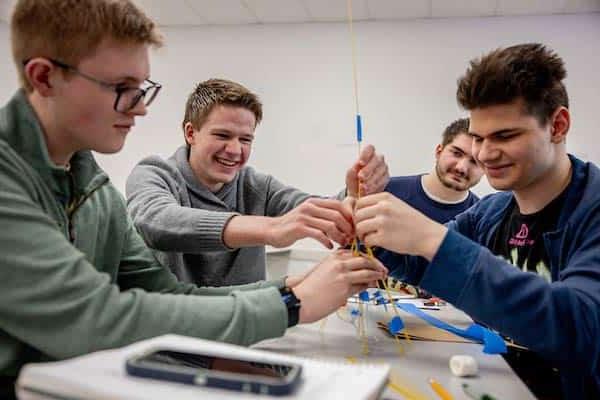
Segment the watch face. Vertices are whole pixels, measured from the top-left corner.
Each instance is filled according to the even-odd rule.
[[[298,323],[299,319],[299,311],[301,304],[301,302],[289,288],[284,288],[288,290],[282,293],[282,300],[285,304],[287,309],[288,319],[288,327],[294,326]]]
[[[288,293],[284,295],[283,294],[282,299],[286,305],[290,305],[291,304],[296,300],[294,295],[290,293]]]

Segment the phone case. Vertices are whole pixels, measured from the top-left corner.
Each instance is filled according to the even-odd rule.
[[[233,373],[231,377],[220,377],[218,373],[202,372],[190,368],[186,368],[164,365],[166,366],[157,366],[141,365],[138,361],[143,355],[130,358],[126,362],[126,372],[130,375],[140,377],[194,385],[218,388],[237,391],[278,396],[283,396],[292,393],[300,382],[301,371],[302,369],[301,365],[297,365],[293,373],[289,375],[287,381],[283,384],[275,384],[258,380],[252,380],[250,375],[244,375],[247,379],[236,379]]]

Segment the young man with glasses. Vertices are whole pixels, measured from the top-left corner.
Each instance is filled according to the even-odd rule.
[[[181,283],[164,267],[158,264],[127,216],[125,201],[95,162],[90,150],[106,153],[119,152],[136,118],[144,116],[160,85],[149,80],[148,47],[162,44],[152,22],[128,0],[19,0],[11,20],[11,41],[22,87],[0,111],[0,316],[0,388],[6,391],[0,397],[12,396],[12,383],[24,363],[71,357],[96,350],[122,346],[145,338],[172,333],[243,344],[281,335],[289,325],[318,320],[344,303],[347,296],[364,289],[368,284],[386,274],[381,264],[340,251],[330,256],[305,276],[236,287],[204,288]]]
[[[162,86],[158,83],[146,78],[144,82],[144,88],[130,87],[126,85],[106,82],[88,75],[80,71],[74,67],[59,61],[52,59],[48,59],[52,64],[78,75],[107,89],[115,92],[116,96],[113,108],[116,112],[125,113],[130,112],[142,98],[146,106],[149,106],[156,97]],[[23,67],[27,66],[29,59],[23,62]]]
[[[216,286],[251,283],[266,277],[265,245],[287,247],[304,238],[313,238],[328,248],[333,248],[332,240],[344,246],[353,240],[352,210],[339,199],[357,196],[360,177],[362,194],[376,193],[383,190],[389,178],[388,169],[382,155],[376,154],[373,146],[365,146],[359,159],[346,173],[346,190],[337,198],[319,198],[284,184],[271,175],[262,173],[247,165],[252,149],[256,128],[262,118],[262,105],[257,95],[238,83],[222,79],[211,79],[198,84],[188,98],[182,123],[185,142],[168,160],[157,156],[150,156],[140,162],[128,178],[126,187],[128,207],[135,225],[162,264],[170,267],[180,280],[197,284]]]
[[[600,171],[595,164],[583,161],[567,153],[566,142],[570,126],[569,102],[564,82],[566,72],[563,61],[557,54],[540,44],[523,44],[493,51],[471,62],[469,68],[458,84],[457,100],[470,114],[469,134],[473,137],[472,152],[492,187],[501,191],[486,197],[445,226],[433,221],[400,200],[388,194],[368,196],[358,201],[355,217],[357,234],[369,245],[380,246],[398,253],[387,264],[394,276],[423,288],[444,299],[528,349],[524,351],[510,349],[505,358],[539,399],[600,399],[600,190]]]

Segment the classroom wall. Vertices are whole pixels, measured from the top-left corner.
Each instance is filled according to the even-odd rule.
[[[258,128],[251,164],[260,170],[273,173],[280,180],[311,192],[323,194],[333,193],[343,186],[345,170],[356,158],[350,38],[347,25],[340,23],[322,24],[257,25],[243,26],[163,28],[168,46],[153,53],[152,78],[164,84],[164,89],[146,117],[139,120],[122,153],[110,156],[98,155],[99,162],[108,172],[119,189],[123,190],[127,175],[138,160],[149,154],[168,156],[183,142],[180,126],[185,100],[196,82],[213,76],[237,80],[258,93],[264,104],[264,121]],[[522,42],[541,41],[554,48],[565,59],[569,76],[566,82],[570,95],[573,121],[568,143],[569,151],[600,164],[600,114],[597,110],[600,103],[600,14],[554,16],[446,19],[387,22],[361,22],[356,24],[360,108],[364,123],[364,141],[375,145],[385,155],[393,175],[412,174],[427,171],[433,164],[433,149],[445,124],[466,114],[458,108],[454,98],[457,78],[465,71],[468,60],[496,47]],[[16,87],[16,79],[10,57],[7,25],[0,24],[0,103],[7,101]],[[476,193],[483,194],[493,191],[484,181],[476,189]]]
[[[0,22],[0,104],[4,104],[12,95],[18,86],[16,75],[13,65],[9,37],[9,29],[7,24]]]

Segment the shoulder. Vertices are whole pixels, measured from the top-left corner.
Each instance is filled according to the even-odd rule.
[[[508,191],[503,191],[487,195],[482,198],[472,206],[455,218],[458,220],[468,220],[473,224],[482,227],[487,226],[500,218],[511,203],[513,198],[512,192]]]
[[[126,185],[128,189],[135,186],[165,182],[174,183],[184,183],[184,179],[173,158],[165,159],[157,155],[152,155],[141,160],[133,169],[127,179]]]
[[[484,213],[492,211],[500,207],[506,206],[512,199],[513,195],[511,191],[501,191],[486,195],[479,200],[474,206],[473,209],[478,211],[480,213]]]
[[[415,186],[420,185],[421,175],[412,175],[410,176],[399,176],[391,177],[385,189],[384,190],[396,195],[401,194],[413,189]]]
[[[390,184],[398,185],[414,183],[420,181],[422,175],[410,175],[408,176],[394,176],[390,178],[389,183]]]

